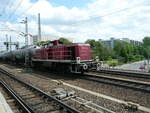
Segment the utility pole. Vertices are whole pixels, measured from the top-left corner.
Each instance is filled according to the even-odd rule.
[[[25,18],[25,22],[24,20],[25,26],[25,45],[28,46],[28,20],[26,16]]]
[[[8,52],[9,48],[8,39],[8,35],[6,33],[6,41],[5,46],[6,44],[6,49]]]
[[[25,22],[24,20],[25,26],[25,44],[28,48],[28,20],[26,16],[25,18]],[[25,55],[25,67],[28,68],[29,64],[29,55],[28,51]]]
[[[12,50],[11,45],[12,47],[11,37],[10,35],[9,47],[10,45],[10,52]]]
[[[40,17],[40,13],[38,13],[38,41],[41,41],[41,26]]]
[[[25,24],[25,36],[24,34],[25,38],[25,44],[27,48],[28,46],[28,20],[26,16],[24,21],[23,19],[21,23]],[[25,68],[28,70],[30,62],[29,59],[29,53],[27,51],[25,54]]]
[[[25,46],[28,46],[28,21],[27,17],[24,17],[26,18],[19,23],[25,24],[25,33],[21,32],[24,33],[20,35],[23,35],[25,38]]]
[[[20,49],[19,48],[19,42],[16,42],[16,50]]]

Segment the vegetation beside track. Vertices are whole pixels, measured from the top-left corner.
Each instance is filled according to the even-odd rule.
[[[117,43],[115,45],[113,50],[109,49],[104,45],[98,41],[94,40],[88,40],[84,43],[86,43],[90,44],[93,51],[93,57],[98,56],[100,60],[105,61],[111,66],[115,66],[121,64],[132,62],[140,61],[145,59],[149,59],[150,55],[150,37],[144,37],[143,42],[141,45],[136,46],[126,42],[121,41],[117,41]]]

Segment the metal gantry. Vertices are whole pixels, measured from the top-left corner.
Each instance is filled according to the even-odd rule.
[[[9,51],[10,50],[11,52],[12,48],[12,46],[13,44],[16,48],[17,50],[19,47],[19,42],[13,42],[11,41],[11,37],[10,35],[10,40],[8,42],[8,35],[6,33],[6,42],[4,42],[5,47],[6,45],[6,50]]]

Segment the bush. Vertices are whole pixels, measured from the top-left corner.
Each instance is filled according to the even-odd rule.
[[[110,66],[116,66],[120,64],[117,59],[109,59],[105,62]]]
[[[144,59],[144,56],[140,55],[132,55],[128,56],[128,61],[131,62],[139,61]]]

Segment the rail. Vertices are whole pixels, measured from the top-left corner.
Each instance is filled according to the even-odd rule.
[[[142,82],[134,80],[130,80],[121,78],[111,77],[100,75],[90,74],[86,73],[83,77],[80,78],[88,80],[101,83],[110,84],[112,85],[124,87],[137,90],[142,91],[149,93],[150,93],[150,83],[146,82]]]
[[[11,94],[11,95],[16,101],[20,107],[22,109],[23,113],[35,113],[25,102],[20,98],[22,97],[20,97],[10,88],[8,84],[5,84],[7,83],[2,80],[0,80],[0,84],[2,84],[2,86],[6,89],[9,94]]]
[[[99,71],[93,70],[91,72],[101,73],[110,74],[122,75],[123,76],[134,77],[148,79],[150,79],[150,73],[134,72],[135,71],[121,70],[107,69],[100,69]]]
[[[35,91],[39,92],[42,96],[46,98],[51,102],[53,102],[57,104],[58,106],[59,104],[59,108],[60,107],[64,109],[65,109],[66,112],[71,113],[81,113],[81,112],[77,110],[74,108],[73,108],[70,106],[66,104],[51,96],[49,96],[49,95],[38,88],[32,85],[31,84],[24,81],[18,78],[17,78],[12,74],[7,71],[2,69],[3,68],[0,68],[0,72],[7,75],[13,79],[18,81],[19,82],[24,84],[29,87],[34,91]],[[33,113],[35,112],[30,112]]]

